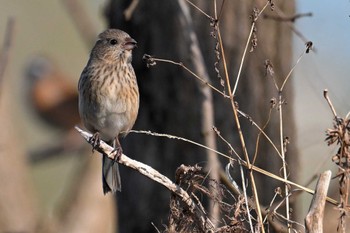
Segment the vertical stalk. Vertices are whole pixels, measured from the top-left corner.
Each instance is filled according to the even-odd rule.
[[[279,124],[280,132],[280,139],[281,153],[282,163],[283,177],[286,181],[288,177],[287,172],[286,162],[285,155],[284,143],[283,134],[283,121],[282,104],[283,106],[282,99],[282,93],[283,92],[279,91],[279,116],[280,126]],[[289,220],[290,222],[289,208],[290,210],[289,201],[289,190],[288,185],[289,184],[285,183],[285,194],[286,200],[285,198],[286,204],[286,214],[288,230],[288,233],[290,233],[290,227]]]

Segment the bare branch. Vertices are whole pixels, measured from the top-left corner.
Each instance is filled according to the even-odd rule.
[[[127,9],[124,10],[124,16],[126,21],[129,21],[131,19],[132,15],[137,7],[138,3],[139,5],[139,0],[133,0],[130,4]]]
[[[187,192],[173,182],[167,177],[158,172],[158,171],[147,165],[132,159],[128,157],[124,154],[122,154],[117,162],[135,170],[139,172],[145,176],[169,189],[172,193],[178,196],[188,208],[188,211],[191,211],[196,218],[201,224],[204,233],[215,228],[209,218],[205,215],[192,199]],[[116,153],[113,147],[110,146],[106,143],[101,140],[96,150],[112,159],[115,159]],[[92,136],[92,134],[82,130],[78,127],[75,127],[78,132],[83,136],[86,141],[90,143],[90,139]]]
[[[302,13],[296,14],[292,16],[278,15],[269,15],[265,14],[263,17],[266,19],[276,20],[277,21],[286,21],[293,22],[293,23],[298,19],[302,18],[303,17],[311,17],[313,16],[312,12],[307,12],[309,13]]]
[[[337,114],[333,105],[328,95],[328,90],[326,89],[324,89],[323,94],[324,94],[324,98],[326,99],[329,106],[330,107],[333,114],[335,118],[337,118]]]
[[[329,184],[331,177],[331,171],[328,170],[321,174],[317,183],[315,193],[311,203],[309,211],[305,219],[305,223],[306,231],[308,233],[316,232],[318,233],[322,233],[323,231],[323,221],[325,204],[328,190]]]

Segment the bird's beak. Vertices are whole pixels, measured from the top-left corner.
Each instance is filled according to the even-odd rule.
[[[135,48],[136,46],[137,48],[137,42],[133,39],[131,37],[127,37],[129,38],[126,38],[124,43],[123,46],[125,50],[131,50]]]

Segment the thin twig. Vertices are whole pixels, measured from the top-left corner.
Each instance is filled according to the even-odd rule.
[[[228,96],[221,91],[216,88],[211,84],[210,83],[199,76],[187,67],[181,62],[176,62],[172,60],[165,59],[153,57],[151,59],[155,61],[156,61],[173,64],[182,67],[184,69],[197,79],[201,81],[204,84],[208,86],[213,90],[222,95],[223,97],[228,98],[230,97]]]
[[[239,114],[249,120],[251,124],[257,128],[259,132],[261,132],[262,135],[267,139],[270,144],[281,158],[281,154],[280,152],[273,141],[272,140],[256,122],[247,114],[240,110],[237,110]]]
[[[247,39],[245,47],[241,60],[237,76],[235,84],[231,95],[234,96],[237,89],[241,74],[245,58],[246,58],[246,54],[248,50],[248,47],[250,43],[251,37],[252,37],[256,22],[259,17],[269,4],[269,1],[267,1],[267,2],[263,8],[259,13],[257,17],[254,19],[253,20],[250,31],[249,35]]]
[[[248,219],[251,231],[253,233],[255,232],[253,226],[250,211],[248,200],[248,197],[246,188],[245,179],[243,167],[241,162],[239,161],[240,172],[241,176],[242,186],[244,196]],[[264,228],[263,225],[262,228]]]
[[[269,19],[279,21],[289,21],[293,23],[298,19],[302,18],[303,17],[311,17],[313,16],[312,12],[307,12],[309,13],[302,13],[296,14],[292,16],[271,15],[266,15],[262,16],[266,19]]]
[[[270,210],[278,195],[280,195],[280,193],[276,191],[275,190],[275,194],[271,200],[269,205],[266,209],[268,213],[268,214],[266,214],[263,222],[266,222],[268,218],[269,214]]]
[[[221,134],[219,130],[215,127],[213,127],[214,132],[215,132],[220,139],[230,148],[230,151],[234,153],[237,157],[238,158],[241,160],[243,159],[241,157],[232,146]]]
[[[206,13],[196,5],[189,0],[186,0],[187,4],[188,3],[204,15],[209,19],[213,18],[212,17]]]
[[[297,30],[295,26],[292,22],[288,21],[286,23],[295,34],[305,43],[308,41],[310,41],[298,30]],[[286,17],[286,16],[282,10],[276,5],[278,4],[273,5],[275,6],[275,11],[279,17]]]
[[[230,160],[234,159],[232,157],[204,145],[194,141],[181,137],[168,134],[165,134],[148,131],[142,130],[130,130],[130,133],[144,134],[154,136],[161,137],[165,137],[170,139],[174,139],[182,141],[187,142],[189,143],[211,151]]]
[[[289,79],[289,78],[296,67],[302,58],[303,56],[306,52],[307,51],[303,51],[301,55],[299,57],[294,65],[287,75],[283,82],[279,91],[282,92],[284,88],[285,85]]]
[[[126,21],[129,21],[131,18],[133,14],[139,3],[139,0],[133,0],[130,4],[124,11],[124,16]]]
[[[333,114],[335,118],[337,118],[337,114],[333,105],[328,95],[328,89],[324,89],[323,94],[325,99],[326,99],[329,106],[330,107]]]
[[[242,56],[239,68],[237,76],[233,90],[231,94],[232,95],[234,96],[237,89],[241,74],[242,70],[242,69],[246,55],[248,48],[248,47],[250,43],[251,36],[252,36],[255,25],[255,22],[253,22],[251,26],[250,32],[248,38],[246,42],[245,48]]]
[[[151,136],[162,137],[183,141],[189,143],[207,150],[210,150],[225,158],[229,159],[230,161],[235,159],[230,156],[226,154],[212,149],[204,145],[194,141],[181,137],[168,134],[165,134],[148,131],[142,130],[131,130],[130,133],[134,133],[150,135]],[[247,162],[243,160],[241,160],[242,164],[246,167],[254,171],[269,177],[276,180],[296,187],[308,193],[313,195],[314,191],[301,185],[286,179],[267,171],[254,165],[250,164],[250,166],[248,166]],[[339,203],[335,200],[331,198],[327,197],[327,201],[331,204],[337,206]]]
[[[283,117],[282,104],[283,106],[282,97],[282,92],[279,92],[279,120],[280,126],[279,124],[280,134],[280,147],[282,162],[283,178],[287,180],[288,179],[288,175],[286,163],[286,159],[284,145],[283,121]],[[290,219],[290,210],[289,203],[289,188],[288,184],[285,184],[285,188],[286,210],[286,216],[288,228],[288,232],[290,232],[290,223],[289,225]]]
[[[262,134],[262,133],[268,125],[270,121],[272,112],[272,107],[269,109],[268,118],[263,126],[261,130],[260,129],[256,140],[255,152],[253,157],[252,164],[255,164],[257,158],[259,146],[260,138]]]

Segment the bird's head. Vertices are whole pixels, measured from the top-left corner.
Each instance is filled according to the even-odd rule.
[[[96,43],[91,53],[91,57],[94,59],[100,59],[107,62],[111,63],[118,62],[122,61],[130,63],[132,59],[132,51],[136,46],[137,42],[133,39],[125,32],[121,30],[117,29],[108,29],[100,34]]]

